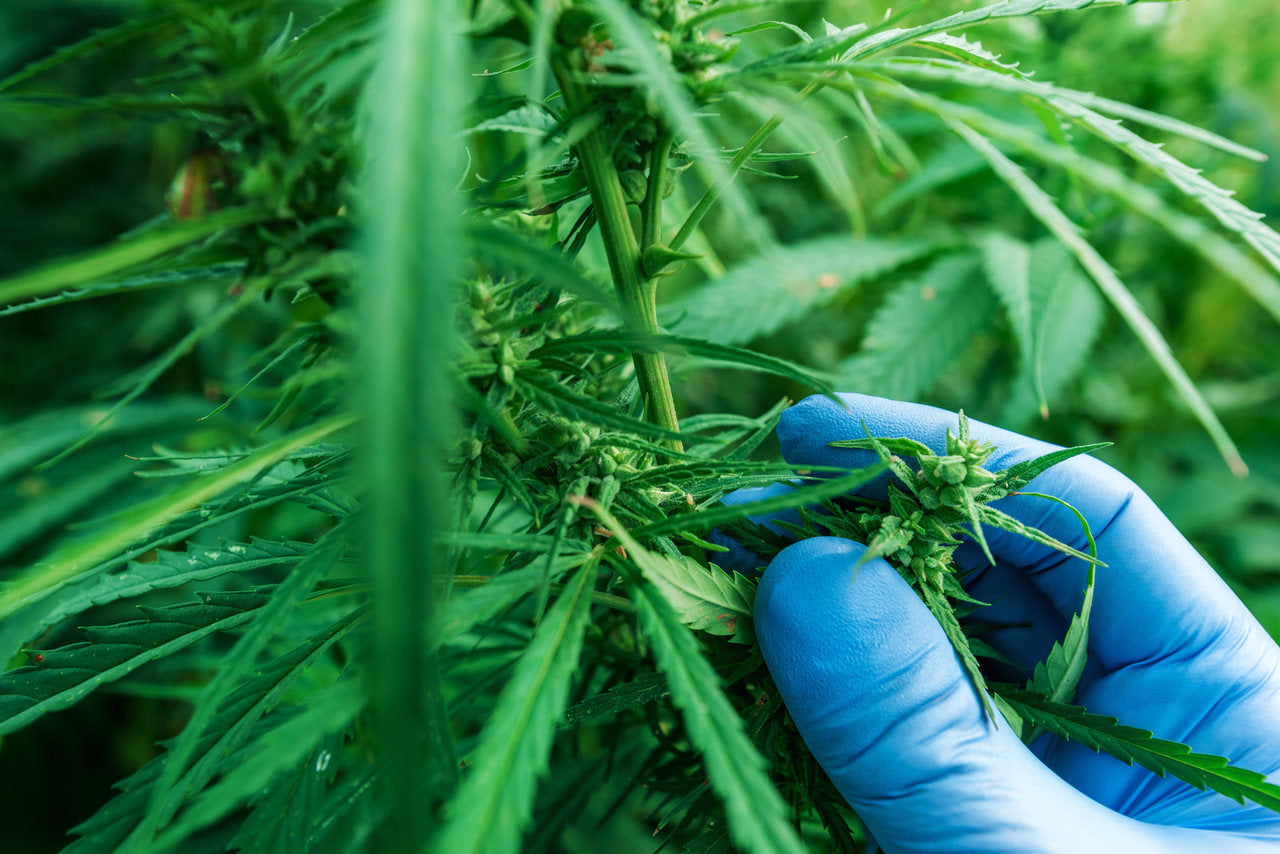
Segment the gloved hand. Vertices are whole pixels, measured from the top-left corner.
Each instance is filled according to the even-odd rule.
[[[1051,736],[1042,736],[1030,750],[1003,723],[993,728],[940,627],[905,581],[879,558],[852,572],[864,546],[838,538],[814,538],[787,547],[769,566],[758,589],[754,618],[764,657],[802,737],[886,852],[1123,852],[1127,854],[1280,852],[1280,815],[1251,803],[1241,804]],[[1027,488],[1070,501],[1089,520],[1104,567],[1097,570],[1087,669],[1074,702],[1262,773],[1280,783],[1280,650],[1234,594],[1141,491],[1123,475],[1093,458],[1081,455],[1047,471]],[[994,605],[982,614],[994,623],[1022,623],[990,638],[996,648],[1028,671],[1060,638],[1081,601],[1086,569],[1083,562],[988,526],[985,531],[998,564],[980,570],[968,586],[971,595]],[[811,397],[786,412],[776,432],[790,464],[862,466],[875,460],[867,451],[827,448],[827,441],[865,436],[911,437],[940,452],[946,428],[956,429],[956,415],[935,408],[857,395],[841,395],[847,409],[824,397]],[[1013,496],[995,506],[1079,548],[1086,547],[1080,525],[1065,507],[1044,499]],[[1053,449],[1051,445],[971,421],[972,436],[998,446],[987,467],[995,471]],[[957,551],[957,561],[969,567],[985,563],[976,548]]]

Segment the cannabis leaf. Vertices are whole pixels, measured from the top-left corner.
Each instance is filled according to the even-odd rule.
[[[729,816],[731,835],[744,850],[770,854],[805,850],[790,823],[789,812],[766,775],[768,764],[744,733],[742,721],[725,697],[714,670],[701,653],[696,640],[658,590],[645,581],[631,585],[643,629],[653,647],[656,661],[666,676],[674,701],[680,709],[694,745],[702,753],[713,787],[721,797]]]
[[[869,239],[859,241],[832,235],[777,249],[735,268],[666,309],[663,316],[683,334],[723,344],[742,344],[773,332],[836,298],[842,291],[878,277],[906,264],[940,250],[945,243],[941,241],[912,240],[896,241]]]
[[[202,601],[163,607],[139,606],[146,619],[111,625],[84,628],[87,641],[44,651],[30,650],[31,664],[0,674],[0,734],[18,730],[45,714],[72,706],[103,684],[124,677],[146,663],[176,652],[214,633],[229,630],[247,623],[269,600],[269,588],[199,594]]]
[[[1232,766],[1225,757],[1194,753],[1188,745],[1153,737],[1150,731],[1120,724],[1116,718],[1090,713],[1080,707],[1054,702],[1034,693],[997,688],[998,695],[1025,721],[1097,751],[1104,751],[1130,765],[1138,764],[1162,776],[1169,774],[1199,789],[1213,789],[1242,804],[1246,799],[1280,812],[1280,786],[1267,782],[1263,774]]]
[[[932,387],[980,329],[989,323],[994,305],[989,293],[970,286],[978,267],[978,258],[969,252],[942,256],[919,277],[903,282],[889,296],[870,321],[859,352],[842,362],[839,369],[839,377],[844,386],[894,398],[909,399]]]
[[[593,560],[579,569],[560,598],[543,619],[487,723],[471,759],[472,771],[449,804],[449,818],[436,840],[437,850],[463,852],[518,851],[522,832],[531,815],[537,778],[546,772],[556,722],[563,713],[582,642],[597,565]],[[486,833],[478,834],[475,828],[485,828]]]

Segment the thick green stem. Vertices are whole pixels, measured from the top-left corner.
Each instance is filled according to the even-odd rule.
[[[603,128],[598,126],[581,139],[575,147],[584,172],[600,229],[613,281],[627,321],[643,333],[658,333],[656,309],[656,283],[645,276],[640,263],[640,248],[626,208],[626,201]],[[648,416],[654,423],[674,432],[678,431],[678,422],[664,355],[659,352],[637,352],[632,354],[638,381],[644,397]],[[589,92],[572,70],[561,61],[552,63],[568,111],[572,114],[583,113],[590,100]],[[679,439],[670,439],[664,444],[678,452],[684,450]]]

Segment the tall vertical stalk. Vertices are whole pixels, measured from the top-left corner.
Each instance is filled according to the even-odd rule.
[[[577,155],[582,165],[600,229],[613,282],[628,323],[644,333],[658,332],[656,309],[656,282],[645,275],[641,263],[641,247],[631,224],[619,176],[611,155],[603,126],[597,125],[576,146]],[[637,351],[632,355],[649,420],[671,431],[678,431],[678,421],[664,355],[660,352]],[[593,97],[563,55],[553,60],[553,68],[569,115],[586,113]],[[655,173],[658,181],[658,193],[653,202],[660,205],[662,173],[665,168],[665,156],[661,167],[651,162],[650,197]],[[678,452],[683,449],[679,439],[670,439],[664,444]],[[656,217],[646,217],[646,222],[657,222]]]
[[[447,565],[435,535],[448,524],[443,462],[453,425],[447,368],[457,278],[464,264],[455,185],[461,166],[461,147],[456,136],[464,95],[464,41],[460,38],[461,0],[391,0],[383,10],[382,64],[368,94],[371,129],[367,136],[365,183],[370,203],[363,243],[366,276],[363,296],[364,350],[357,395],[365,418],[364,455],[369,484],[368,563],[374,590],[373,634],[369,662],[393,835],[384,850],[418,854],[430,836],[433,810],[423,799],[423,779],[431,780],[436,791],[448,788],[457,769],[439,668],[433,645],[434,607]]]

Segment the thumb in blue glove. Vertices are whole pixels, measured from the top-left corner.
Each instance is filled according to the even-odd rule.
[[[874,559],[852,572],[865,547],[847,540],[818,537],[789,546],[770,564],[756,596],[755,619],[766,662],[804,739],[822,766],[886,851],[1041,852],[1243,852],[1280,850],[1280,815],[1254,804],[1243,805],[1053,737],[1043,737],[1029,750],[1007,726],[993,727],[942,630],[905,581],[882,560]],[[1242,604],[1145,495],[1118,472],[1092,458],[1078,457],[1047,471],[1028,488],[1065,498],[1087,517],[1106,567],[1097,573],[1087,669],[1076,702],[1145,729],[1280,779],[1280,651]],[[987,530],[997,563],[974,574],[969,593],[994,605],[983,614],[995,622],[1018,625],[992,637],[995,648],[1026,669],[1044,655],[1079,605],[1085,570],[1081,562],[1009,533]],[[828,398],[812,397],[785,413],[777,432],[791,464],[859,466],[870,462],[863,451],[829,448],[826,442],[866,435],[911,437],[937,450],[957,416],[937,409],[858,395],[842,395],[843,407]],[[1057,503],[1017,495],[998,502],[1000,509],[1072,545],[1085,546],[1077,519]],[[973,437],[998,446],[988,467],[995,471],[1053,449],[1044,443],[971,421]]]

